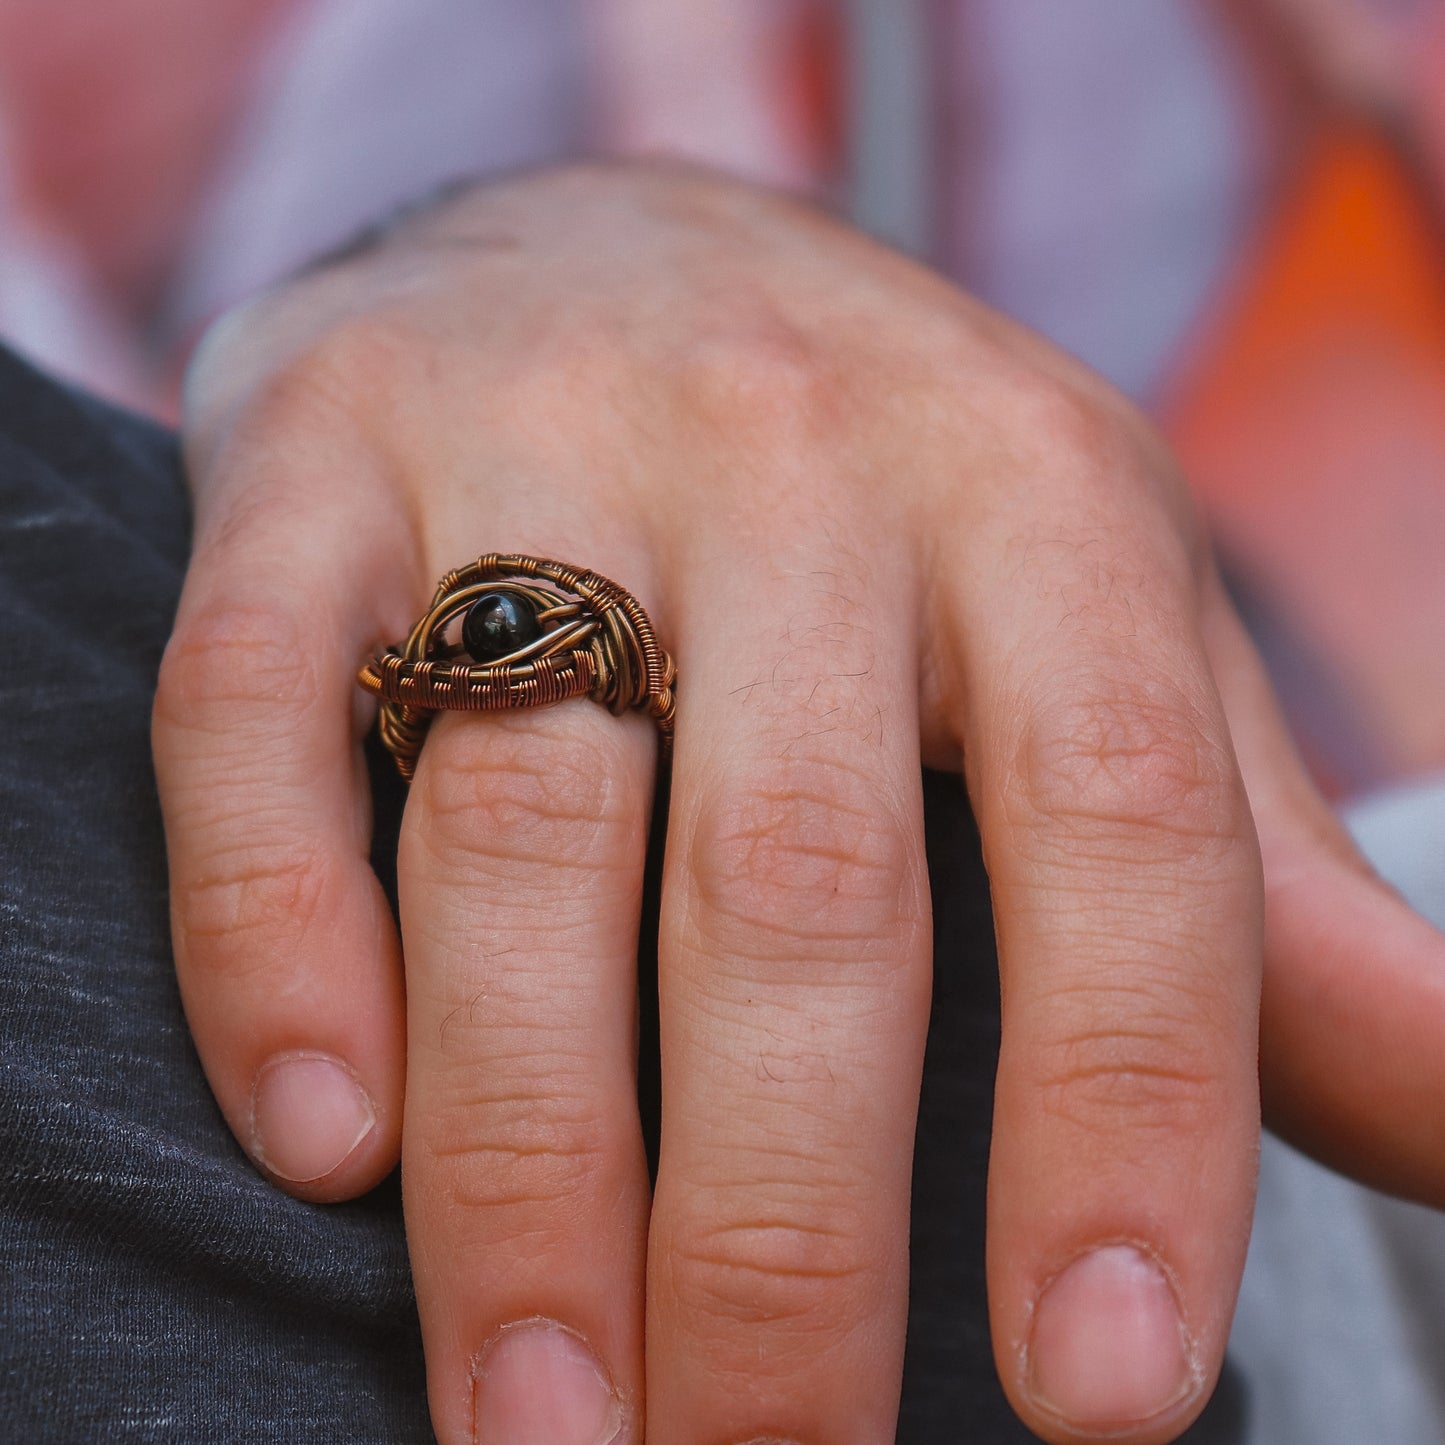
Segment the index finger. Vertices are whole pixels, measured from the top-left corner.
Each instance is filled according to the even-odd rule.
[[[236,1137],[270,1178],[294,1192],[316,1199],[345,1198],[374,1185],[396,1163],[405,1053],[399,946],[386,898],[369,864],[370,796],[361,742],[370,714],[359,706],[353,671],[367,648],[406,615],[396,539],[405,535],[377,475],[377,464],[343,427],[299,427],[294,417],[273,427],[266,444],[223,447],[212,459],[198,499],[196,548],[159,678],[152,739],[167,836],[176,967],[187,1016],[212,1088]]]

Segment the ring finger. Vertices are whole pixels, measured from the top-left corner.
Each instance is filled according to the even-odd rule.
[[[641,883],[655,754],[650,723],[579,703],[484,717],[442,715],[422,751],[402,830],[398,877],[408,992],[408,1075],[403,1158],[405,1201],[434,1420],[441,1442],[554,1440],[559,1445],[640,1440],[642,1394],[641,1297],[648,1186],[636,1108],[635,971]],[[594,539],[586,557],[619,578],[640,575],[637,560],[602,558]]]

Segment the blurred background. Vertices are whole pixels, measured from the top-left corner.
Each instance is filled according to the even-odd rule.
[[[1445,919],[1445,0],[90,0],[0,0],[0,337],[51,369],[123,403],[172,419],[187,352],[212,316],[441,182],[574,155],[673,152],[806,193],[925,259],[1090,362],[1150,410],[1176,446],[1211,520],[1232,589],[1267,660],[1311,767],[1385,870],[1419,905]],[[1292,1158],[1267,1152],[1263,1212],[1240,1318],[1265,1443],[1445,1439],[1445,1243],[1432,1217],[1339,1190]],[[1352,1316],[1307,1301],[1348,1276]],[[1310,1315],[1312,1372],[1305,1381],[1295,1329]],[[1284,1328],[1268,1297],[1296,1291]]]
[[[1445,10],[1441,0],[446,0],[0,0],[0,335],[44,364],[104,394],[169,418],[188,349],[218,310],[344,240],[360,226],[441,182],[582,153],[672,151],[815,195],[1072,349],[1151,409],[1171,436],[1212,517],[1233,582],[1320,781],[1337,798],[1445,768]]]

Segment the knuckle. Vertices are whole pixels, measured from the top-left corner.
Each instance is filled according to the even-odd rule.
[[[184,401],[187,458],[203,486],[211,464],[234,450],[244,464],[248,497],[260,487],[270,506],[294,505],[295,460],[330,435],[355,435],[379,415],[405,413],[398,401],[426,385],[425,369],[434,360],[437,338],[421,338],[413,304],[373,292],[365,310],[357,310],[355,283],[334,268],[323,267],[227,314],[207,332],[187,372]]]
[[[1032,439],[1045,449],[1055,468],[1064,470],[1076,481],[1092,482],[1138,472],[1150,448],[1151,425],[1121,394],[1092,378],[1086,383],[1034,375],[1026,388],[1014,398],[1019,425],[1014,434]]]
[[[605,398],[615,399],[620,386],[628,383],[639,363],[638,346],[628,327],[593,298],[586,298],[516,342],[511,366],[489,377],[490,400],[486,403],[489,415],[512,418],[527,426],[556,427],[563,407],[569,428],[584,425],[582,401]]]
[[[727,430],[729,436],[754,444],[787,446],[791,439],[813,436],[831,420],[835,426],[840,418],[837,379],[808,336],[758,302],[749,316],[736,313],[701,328],[702,340],[690,346],[680,358],[674,381],[692,412],[707,423]]]
[[[801,1211],[790,1211],[773,1206],[761,1206],[751,1215],[685,1227],[675,1232],[667,1255],[671,1287],[683,1312],[695,1320],[713,1320],[724,1326],[790,1324],[817,1333],[846,1332],[874,1292],[873,1268],[857,1221],[841,1217],[836,1205]]]
[[[692,844],[692,869],[696,882],[697,920],[710,945],[744,957],[881,961],[926,909],[921,902],[921,862],[898,818],[897,804],[876,783],[837,763],[809,762],[774,769],[773,775],[709,798],[700,811]]]
[[[1165,983],[1153,987],[1089,985],[1083,1001],[1077,996],[1059,1001],[1075,1015],[1069,1027],[1055,1039],[1039,1041],[1030,1058],[1030,1088],[1044,1113],[1107,1139],[1172,1137],[1186,1139],[1214,1129],[1227,1113],[1230,1050],[1223,1043],[1219,1027],[1198,1020],[1199,1001],[1175,984]]]
[[[365,310],[347,312],[324,306],[317,329],[296,344],[288,361],[259,377],[248,399],[248,432],[281,444],[315,433],[318,424],[333,426],[339,419],[373,414],[377,405],[394,396],[417,374],[418,340],[406,309],[377,300]]]
[[[1028,447],[1029,475],[1047,492],[1068,497],[1072,515],[1084,525],[1063,531],[1040,530],[1040,537],[1064,553],[1111,542],[1116,570],[1135,571],[1116,546],[1121,533],[1137,535],[1144,551],[1159,557],[1170,556],[1181,575],[1196,583],[1208,554],[1207,538],[1192,493],[1169,446],[1149,417],[1126,397],[1095,376],[1061,379],[1032,372],[1011,387],[1006,408],[1009,448]],[[1128,505],[1128,521],[1121,521],[1120,498]]]
[[[178,879],[173,898],[178,928],[189,940],[213,940],[226,946],[203,951],[217,968],[238,969],[251,957],[259,967],[313,929],[323,918],[329,893],[330,861],[319,845],[300,837],[281,842],[244,844],[216,854]],[[259,935],[271,946],[267,951],[235,946],[253,943]]]
[[[597,1198],[618,1170],[618,1161],[632,1158],[620,1139],[617,1124],[600,1112],[584,1081],[568,1088],[565,1064],[525,1081],[495,1073],[492,1088],[486,1088],[485,1071],[468,1064],[457,1071],[463,1083],[422,1121],[423,1147],[448,1197],[465,1209],[526,1215],[528,1231],[545,1227],[533,1210],[546,1207],[560,1234],[572,1207]]]
[[[192,730],[224,732],[237,727],[258,710],[270,716],[281,708],[293,719],[297,710],[313,709],[323,694],[316,664],[297,627],[294,613],[282,607],[252,603],[232,603],[203,609],[179,622],[162,656],[157,685],[155,708],[158,721]]]
[[[1053,843],[1088,861],[1121,861],[1149,856],[1176,862],[1215,857],[1245,840],[1248,816],[1231,756],[1210,728],[1201,708],[1175,686],[1150,687],[1137,679],[1127,684],[1091,683],[1066,691],[1052,684],[1048,695],[1027,710],[1008,784],[1017,819]]]
[[[576,882],[569,874],[578,867],[590,872],[629,865],[640,843],[641,809],[621,781],[631,774],[618,744],[593,731],[579,739],[563,724],[524,717],[488,719],[484,729],[469,729],[465,740],[453,733],[446,748],[433,747],[418,772],[422,822],[418,832],[435,861],[444,869],[473,873],[489,864],[542,863],[569,890]]]

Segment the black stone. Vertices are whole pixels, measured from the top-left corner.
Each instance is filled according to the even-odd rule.
[[[513,654],[537,639],[542,629],[533,606],[526,598],[509,593],[491,592],[478,597],[465,613],[462,629],[462,642],[468,653],[478,662],[492,662]]]

